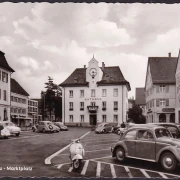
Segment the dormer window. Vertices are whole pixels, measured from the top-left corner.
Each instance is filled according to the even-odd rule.
[[[78,79],[76,78],[74,78],[74,82],[77,83]]]

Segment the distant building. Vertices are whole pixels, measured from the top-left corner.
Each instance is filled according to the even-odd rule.
[[[32,124],[34,125],[37,121],[38,123],[38,101],[31,99],[29,99],[28,102],[28,117],[32,119]]]
[[[177,57],[171,57],[171,56],[170,52],[168,57],[149,57],[148,61],[146,77],[145,90],[146,99],[147,117],[147,122],[175,122],[175,118],[176,98],[176,81],[178,81],[179,74],[179,70],[176,71],[177,63]],[[176,74],[176,80],[175,77],[175,72]]]
[[[10,116],[10,109],[11,101],[10,97],[11,91],[11,75],[14,71],[15,72],[9,65],[6,60],[5,55],[1,50],[0,52],[0,121],[6,121],[11,119]]]
[[[136,97],[135,104],[138,105],[140,105],[138,106],[142,109],[142,113],[145,117],[146,115],[146,105],[145,92],[145,88],[136,88]]]
[[[104,62],[100,68],[97,60],[93,57],[89,62],[88,67],[84,66],[84,68],[78,68],[62,83],[60,85],[62,88],[62,94],[63,101],[62,105],[63,109],[62,114],[62,120],[68,125],[76,125],[89,126],[98,124],[103,122],[114,123],[121,123],[127,121],[128,99],[128,91],[130,91],[130,85],[128,81],[126,81],[119,67],[118,66],[105,67]]]
[[[11,120],[20,127],[27,127],[31,126],[32,120],[32,119],[28,117],[28,99],[29,95],[15,79],[11,78]]]

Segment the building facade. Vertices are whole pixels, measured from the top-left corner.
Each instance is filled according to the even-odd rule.
[[[28,117],[28,99],[29,95],[15,79],[11,78],[11,121],[18,125],[19,127],[23,128],[30,127],[32,122],[32,119]]]
[[[177,62],[177,57],[171,57],[171,54],[169,54],[169,57],[149,57],[148,61],[146,77],[145,88],[146,103],[147,113],[147,122],[175,122],[175,118],[176,98],[176,81],[175,77]]]
[[[127,121],[128,99],[128,91],[130,91],[130,86],[129,82],[125,80],[123,74],[118,66],[109,67],[105,67],[105,63],[102,63],[102,67],[99,67],[97,60],[93,57],[89,62],[88,67],[81,68],[77,68],[64,82],[59,85],[63,88],[62,94],[62,120],[65,124],[70,125],[87,126],[91,125],[95,125],[103,122],[114,123],[121,123]]]
[[[5,55],[1,50],[0,52],[0,121],[5,121],[10,120],[10,109],[11,101],[10,97],[11,91],[11,82],[10,84],[11,75],[14,71],[9,65],[6,60]]]
[[[32,123],[33,125],[37,123],[38,123],[38,118],[39,120],[38,115],[38,101],[31,99],[29,99],[28,102],[28,117],[32,119]]]
[[[136,97],[135,104],[139,106],[142,110],[142,113],[145,117],[146,115],[146,106],[145,93],[145,89],[143,88],[136,88]]]

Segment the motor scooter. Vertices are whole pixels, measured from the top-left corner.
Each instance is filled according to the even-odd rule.
[[[70,146],[70,158],[72,163],[73,169],[77,170],[81,167],[83,158],[85,154],[84,148],[81,142],[80,143],[80,139],[75,139],[77,140],[72,140],[71,139],[72,143]]]

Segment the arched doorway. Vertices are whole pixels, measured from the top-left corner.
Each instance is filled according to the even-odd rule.
[[[171,123],[175,123],[175,113],[171,113],[173,114],[170,114],[170,121]]]
[[[164,114],[160,114],[159,117],[159,122],[166,122],[166,115]]]

